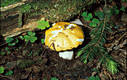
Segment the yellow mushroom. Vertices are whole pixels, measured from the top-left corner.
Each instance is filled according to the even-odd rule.
[[[47,30],[46,29],[45,36],[45,45],[49,47],[51,49],[57,51],[61,53],[60,51],[64,51],[71,50],[73,48],[75,48],[82,44],[84,40],[84,35],[82,29],[77,25],[72,23],[64,22],[59,22],[54,24],[53,25],[53,26]]]

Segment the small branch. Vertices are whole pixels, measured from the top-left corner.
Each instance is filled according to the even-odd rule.
[[[18,3],[7,6],[3,7],[0,7],[0,10],[1,12],[6,11],[10,9],[13,9],[14,8],[22,5],[25,4],[26,0],[22,0],[22,2],[18,2]]]

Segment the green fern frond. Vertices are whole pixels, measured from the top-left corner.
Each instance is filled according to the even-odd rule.
[[[115,61],[114,61],[110,59],[107,59],[106,64],[107,70],[109,71],[113,74],[117,73],[118,71],[118,67],[117,69],[118,65]]]

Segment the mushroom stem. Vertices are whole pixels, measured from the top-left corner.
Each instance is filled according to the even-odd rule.
[[[59,52],[59,57],[63,58],[64,59],[71,60],[73,57],[74,51],[62,51],[64,52]]]

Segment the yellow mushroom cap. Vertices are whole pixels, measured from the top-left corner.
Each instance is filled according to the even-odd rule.
[[[51,49],[56,51],[60,51],[69,50],[73,48],[75,48],[82,44],[84,40],[84,35],[82,30],[78,25],[66,22],[60,22],[53,24],[53,26],[47,30],[46,29],[45,36],[45,45],[49,47]]]

